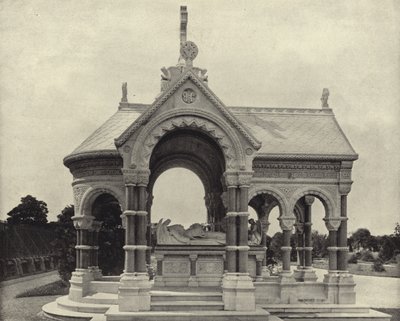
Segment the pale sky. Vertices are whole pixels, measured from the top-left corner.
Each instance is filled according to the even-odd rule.
[[[30,194],[48,203],[51,221],[67,205],[73,203],[70,173],[61,160],[116,111],[121,95],[121,82],[128,82],[129,102],[151,103],[160,90],[160,67],[176,65],[179,54],[179,5],[187,5],[189,14],[188,38],[198,45],[199,53],[194,65],[208,69],[210,87],[226,105],[245,106],[319,108],[322,88],[328,87],[330,91],[329,103],[341,126],[360,158],[354,165],[353,176],[354,184],[348,200],[349,232],[365,226],[375,234],[392,234],[396,220],[400,222],[399,156],[400,58],[400,1],[359,1],[281,1],[81,1],[4,1],[0,2],[0,45],[1,159],[0,219],[6,219],[6,214],[19,203],[21,197]],[[167,216],[176,215],[176,219],[199,221],[205,211],[201,184],[194,184],[190,177],[166,172],[154,186],[162,191],[155,196],[154,215]],[[181,206],[174,197],[184,195],[188,183],[194,186],[185,197],[192,200]],[[174,188],[165,188],[169,183]]]

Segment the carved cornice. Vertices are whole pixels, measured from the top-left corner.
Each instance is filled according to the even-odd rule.
[[[170,98],[175,93],[178,88],[182,86],[185,81],[189,79],[193,81],[201,91],[234,126],[250,143],[257,150],[261,147],[261,143],[244,127],[228,109],[216,96],[208,87],[204,85],[202,80],[201,80],[189,69],[186,73],[181,76],[175,83],[171,85],[169,89],[164,92],[136,121],[115,140],[116,147],[122,146],[137,129],[148,121],[154,112]]]
[[[335,161],[340,161],[344,160],[349,161],[353,161],[358,159],[358,154],[339,154],[335,155],[329,154],[283,154],[263,153],[257,153],[255,157],[260,158],[267,160],[315,160],[322,161],[326,160]]]
[[[65,157],[63,160],[64,165],[69,168],[71,163],[78,161],[85,160],[93,159],[106,158],[111,158],[120,157],[119,151],[115,150],[98,150],[94,151],[77,153],[73,153]]]

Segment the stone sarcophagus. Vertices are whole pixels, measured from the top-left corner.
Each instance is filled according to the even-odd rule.
[[[220,286],[223,275],[226,270],[225,261],[225,246],[219,245],[204,245],[200,246],[186,245],[160,245],[155,248],[155,255],[157,262],[157,270],[155,278],[155,286]],[[261,266],[263,260],[265,255],[265,249],[261,246],[251,246],[248,255],[248,272],[253,279],[256,279],[257,275],[261,273],[261,268],[257,269],[257,265]]]

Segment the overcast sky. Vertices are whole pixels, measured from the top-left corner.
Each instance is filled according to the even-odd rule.
[[[128,81],[129,102],[151,103],[160,90],[160,67],[175,65],[179,54],[179,6],[187,4],[189,13],[188,38],[198,45],[199,53],[194,65],[208,69],[210,87],[226,105],[319,108],[322,88],[327,86],[330,91],[329,103],[345,133],[361,158],[353,165],[353,189],[349,197],[349,231],[364,226],[376,234],[392,233],[399,216],[400,195],[399,184],[400,31],[400,1],[281,1],[81,1],[4,1],[0,2],[0,43],[1,159],[1,190],[0,219],[5,219],[8,212],[19,203],[21,197],[30,194],[46,202],[50,210],[49,218],[53,220],[64,206],[73,202],[70,173],[61,160],[116,111],[121,94],[121,82]],[[166,172],[156,186],[155,204],[161,216],[187,217],[189,211],[196,221],[205,212],[201,185],[197,183],[186,197],[198,197],[179,209],[174,196],[183,196],[179,188],[192,182],[190,177]],[[164,187],[173,183],[173,189]],[[178,185],[180,178],[187,180]]]

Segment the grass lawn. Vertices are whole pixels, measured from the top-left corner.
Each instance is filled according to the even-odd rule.
[[[372,308],[375,310],[392,315],[391,321],[400,321],[400,309],[382,308]]]
[[[69,294],[68,293],[69,285],[65,284],[63,281],[59,280],[54,282],[37,287],[23,292],[16,295],[16,298],[31,297],[42,296],[63,295]]]

